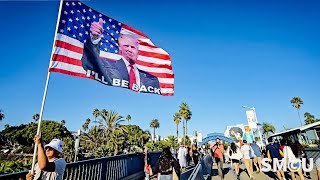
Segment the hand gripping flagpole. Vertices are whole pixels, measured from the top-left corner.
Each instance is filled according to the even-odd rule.
[[[51,55],[49,63],[48,71],[46,81],[44,92],[42,100],[42,103],[39,118],[38,123],[37,134],[35,135],[40,135],[41,120],[42,120],[43,111],[45,103],[48,86],[49,81],[50,77],[50,73],[49,69],[51,65],[51,61],[53,56],[54,48],[55,43],[57,34],[58,26],[60,19],[61,12],[63,1],[64,0],[60,0],[59,10],[58,12],[58,16],[56,24],[55,34],[53,42]],[[37,151],[37,144],[35,144],[34,147],[34,151],[32,164],[31,173],[34,174],[34,169],[36,157]]]

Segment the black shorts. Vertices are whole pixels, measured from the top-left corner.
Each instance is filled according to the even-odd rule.
[[[235,159],[231,159],[232,163],[239,163],[240,161],[241,160]]]
[[[215,162],[217,163],[221,161],[221,159],[217,157],[215,157]],[[223,159],[222,158],[222,160],[223,160]]]

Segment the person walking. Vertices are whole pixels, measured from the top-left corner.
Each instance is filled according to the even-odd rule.
[[[251,146],[250,147],[250,143],[249,145],[246,140],[243,140],[243,146],[241,147],[241,151],[243,154],[243,160],[248,173],[250,179],[253,179],[253,174],[252,159],[254,159],[254,152]]]
[[[219,137],[218,139],[217,137],[216,142],[211,148],[213,158],[214,156],[215,161],[217,164],[218,169],[218,173],[222,180],[223,179],[224,179],[223,169],[224,161],[223,155],[224,153],[224,145],[221,143]]]
[[[288,166],[291,173],[291,176],[292,180],[295,180],[295,172],[297,171],[299,175],[301,180],[303,180],[305,179],[302,171],[302,163],[300,157],[299,159],[300,148],[298,147],[294,144],[289,141],[288,141],[284,147],[283,149],[284,159],[286,162]]]
[[[252,150],[253,148],[254,154],[255,155],[253,161],[257,171],[259,174],[261,171],[262,167],[261,163],[262,159],[261,154],[261,148],[257,145],[255,141],[254,140],[252,144],[251,145]]]
[[[194,145],[192,147],[192,156],[194,163],[195,167],[197,165],[199,161],[200,153],[197,149],[197,147],[198,146]]]
[[[186,166],[187,166],[186,155],[186,151],[183,145],[180,145],[180,147],[178,151],[178,157],[179,163],[183,170],[185,170]]]
[[[160,157],[159,158],[155,168],[155,171],[158,175],[158,180],[171,180],[176,179],[180,177],[180,168],[181,168],[179,163],[172,155],[169,148],[163,148],[163,151]],[[175,177],[176,176],[178,177]]]
[[[192,157],[191,159],[192,155],[191,157],[192,152],[190,147],[188,146],[186,146],[186,151],[187,153],[186,154],[187,166],[190,166],[190,164]]]
[[[229,152],[229,157],[231,160],[231,162],[234,168],[237,178],[237,180],[241,179],[240,178],[240,170],[239,165],[240,161],[243,157],[243,153],[242,155],[241,151],[237,145],[233,142],[232,141]]]
[[[273,161],[276,159],[280,161],[283,157],[283,153],[280,149],[280,145],[273,142],[273,141],[270,137],[268,140],[269,144],[266,147],[267,157],[270,159],[272,167],[273,167]],[[285,178],[284,171],[280,169],[277,169],[276,172],[279,180],[284,180]]]
[[[176,148],[175,150],[173,146],[171,146],[170,151],[175,159],[176,157],[177,159],[177,155]]]
[[[149,152],[148,154],[148,149],[146,146],[144,149],[144,168],[145,176],[145,180],[149,180],[151,178],[149,177],[153,175],[153,173],[151,165],[151,160]]]

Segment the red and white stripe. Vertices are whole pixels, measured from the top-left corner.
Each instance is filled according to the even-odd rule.
[[[170,57],[167,52],[160,48],[155,46],[146,35],[128,26],[124,25],[122,27],[121,33],[129,34],[133,34],[139,37],[139,54],[138,59],[136,63],[138,68],[151,74],[157,77],[159,81],[161,90],[161,94],[165,96],[173,96],[174,92],[174,75],[172,69]],[[62,34],[58,33],[57,38],[55,42],[53,57],[51,62],[49,72],[57,72],[70,75],[87,78],[85,70],[82,67],[82,62],[81,60],[83,52],[83,43],[75,39]],[[100,57],[111,59],[119,59],[120,55],[115,54],[102,51],[100,53]],[[92,77],[89,78],[93,79]]]

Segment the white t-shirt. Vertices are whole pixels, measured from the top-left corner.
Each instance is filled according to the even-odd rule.
[[[243,145],[241,148],[241,152],[243,153],[243,159],[253,159],[254,157],[254,152],[251,146],[247,145]]]
[[[302,161],[298,158],[296,158],[292,151],[291,147],[287,146],[284,146],[283,150],[284,158],[285,159],[289,161],[290,162],[300,162]]]
[[[62,158],[58,158],[60,159],[50,160],[48,161],[50,162],[54,162],[55,164],[55,170],[54,172],[42,171],[42,173],[39,167],[38,162],[35,166],[35,174],[34,179],[37,180],[63,180],[63,176],[65,169],[66,165],[66,161]]]

